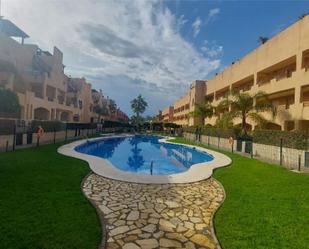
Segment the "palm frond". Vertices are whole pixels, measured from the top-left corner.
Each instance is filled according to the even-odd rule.
[[[257,126],[264,127],[267,123],[268,121],[263,117],[264,116],[256,112],[252,112],[248,114],[248,117],[249,119],[257,124],[259,125]]]

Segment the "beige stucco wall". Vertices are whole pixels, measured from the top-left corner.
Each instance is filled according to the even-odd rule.
[[[194,108],[196,104],[203,103],[204,99],[205,87],[205,81],[196,80],[191,83],[189,91],[182,97],[174,102],[173,106],[174,108],[173,122],[179,125],[191,125],[202,122],[201,121],[201,120],[196,119],[189,114],[194,111]]]
[[[242,58],[236,61],[220,73],[207,81],[203,96],[213,96],[211,104],[215,106],[223,99],[225,93],[236,87],[240,87],[241,91],[247,92],[251,94],[255,94],[259,91],[263,91],[267,93],[273,103],[277,106],[279,113],[275,118],[268,113],[264,113],[265,117],[273,124],[278,126],[278,129],[286,130],[295,129],[300,129],[309,130],[309,124],[303,121],[309,120],[309,98],[304,96],[309,93],[309,65],[308,61],[309,55],[309,16],[306,16],[272,38]],[[191,97],[186,98],[182,97],[174,103],[174,106],[180,106],[190,102]],[[199,124],[197,120],[183,119],[181,124],[188,125]],[[205,119],[205,123],[214,125],[217,118]],[[271,79],[262,83],[263,77],[268,77]],[[253,128],[257,125],[249,120]],[[305,57],[307,61],[306,67],[304,67]],[[235,124],[240,123],[240,120],[235,120]],[[191,112],[194,107],[190,104]],[[287,106],[285,102],[289,101]],[[191,88],[188,93],[190,95]],[[189,114],[189,111],[184,112]]]
[[[93,105],[91,89],[91,84],[87,83],[84,78],[74,79],[80,86],[80,90],[76,94],[77,101],[82,101],[83,107],[81,108],[70,105],[66,105],[66,100],[68,96],[68,86],[69,78],[64,74],[63,55],[59,48],[54,47],[53,54],[49,54],[40,50],[38,46],[30,44],[21,44],[11,38],[0,32],[0,60],[6,61],[13,64],[22,78],[27,90],[24,92],[17,92],[22,110],[21,119],[29,121],[35,118],[35,112],[40,109],[46,113],[44,120],[59,120],[73,122],[73,116],[79,115],[79,122],[90,122],[91,118],[98,116],[93,113],[91,108]],[[42,64],[51,69],[49,74],[33,70],[34,57],[38,57]],[[5,88],[15,91],[12,83],[15,77],[13,74],[8,76],[0,74],[0,81],[7,81]],[[40,96],[36,95],[32,89],[33,83],[37,87]],[[64,102],[60,101],[59,96],[64,96]],[[62,117],[62,113],[65,113],[68,118]]]

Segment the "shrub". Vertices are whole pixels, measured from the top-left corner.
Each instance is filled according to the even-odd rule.
[[[288,131],[268,130],[256,130],[252,132],[253,138],[253,142],[263,144],[278,146],[280,146],[281,140],[282,139],[283,148],[284,147],[307,150],[308,146],[307,141],[308,137],[306,132],[302,131]]]
[[[198,127],[202,129],[201,130],[202,135],[218,137],[227,138],[232,137],[236,138],[238,137],[240,133],[240,129],[235,128],[227,129],[211,127],[207,126],[204,127]],[[197,126],[192,126],[184,128],[184,132],[193,133],[195,133],[197,128]]]
[[[2,115],[6,117],[11,117],[15,118],[19,117],[20,113],[20,107],[19,100],[17,94],[9,90],[2,88],[0,88],[0,114],[4,114]]]
[[[31,122],[31,130],[34,132],[36,132],[38,127],[41,126],[44,130],[46,132],[53,132],[54,130],[57,131],[61,131],[66,129],[66,124],[62,122],[58,121],[41,121],[35,120]]]
[[[4,135],[13,134],[14,132],[15,121],[14,120],[6,119],[0,119],[0,135]]]

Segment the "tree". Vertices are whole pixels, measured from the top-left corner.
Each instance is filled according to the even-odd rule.
[[[114,114],[115,113],[117,109],[117,105],[114,100],[110,99],[109,104],[109,109],[112,114]]]
[[[148,105],[146,101],[145,101],[141,95],[138,95],[138,97],[134,99],[130,102],[131,104],[131,108],[132,110],[136,115],[137,120],[139,120],[140,116],[140,114],[144,113]]]
[[[218,105],[220,109],[226,109],[231,107],[231,111],[224,115],[225,117],[225,122],[229,122],[229,119],[241,118],[241,126],[242,132],[245,136],[247,133],[247,119],[251,119],[253,122],[257,123],[262,126],[267,120],[259,113],[266,111],[272,111],[272,114],[275,115],[275,110],[272,104],[269,100],[267,95],[263,92],[259,92],[251,96],[249,93],[233,93],[231,98],[227,98],[221,101]]]
[[[144,122],[144,118],[140,116],[138,118],[137,115],[132,115],[130,118],[130,122],[134,125],[138,125]]]
[[[260,44],[264,44],[270,39],[268,37],[260,36],[258,37],[258,41]]]
[[[0,72],[2,72],[9,73],[14,75],[14,79],[13,83],[14,91],[21,92],[19,93],[24,93],[26,90],[26,86],[24,82],[15,65],[9,62],[2,60],[0,60]]]
[[[204,125],[204,123],[205,118],[211,118],[213,116],[214,112],[214,108],[210,103],[206,102],[205,104],[196,104],[195,107],[194,111],[190,113],[190,116],[197,117],[201,118]]]
[[[19,102],[19,100],[17,94],[11,91],[0,87],[0,114],[2,114],[6,116],[19,117],[21,109]]]
[[[235,117],[235,115],[233,113],[229,112],[224,112],[222,115],[217,118],[215,126],[218,128],[227,129],[234,127],[233,126],[233,120]]]
[[[101,118],[101,116],[107,116],[109,114],[108,111],[107,107],[105,105],[101,106],[99,105],[95,105],[97,106],[94,106],[93,110],[97,115],[98,113],[98,122],[100,122]]]

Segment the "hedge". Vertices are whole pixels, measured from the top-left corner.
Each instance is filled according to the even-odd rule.
[[[4,135],[13,134],[14,132],[15,120],[5,119],[0,119],[0,135]]]
[[[62,131],[66,129],[66,124],[62,122],[58,121],[43,121],[33,120],[31,123],[31,130],[32,132],[36,132],[38,127],[41,126],[44,130],[45,132]]]
[[[281,140],[282,139],[283,148],[284,147],[298,149],[306,150],[308,147],[307,141],[308,139],[307,132],[301,131],[288,131],[268,130],[256,130],[252,132],[253,142],[263,144],[278,146],[280,146]]]
[[[186,127],[184,128],[184,132],[192,133],[196,133],[196,129],[198,128],[201,129],[201,133],[202,135],[218,137],[225,138],[233,137],[236,138],[238,137],[240,133],[240,129],[236,128],[230,129],[226,129],[211,127],[202,127],[192,126],[190,127]]]

